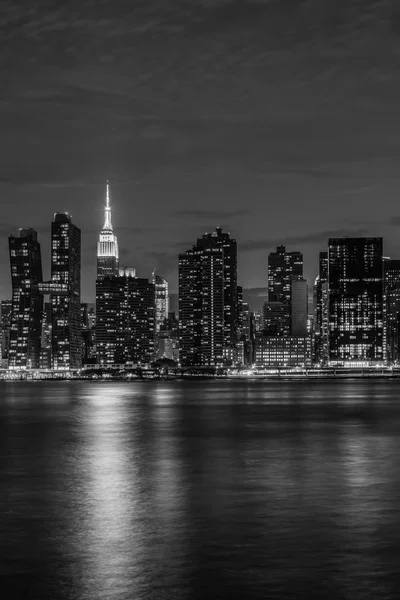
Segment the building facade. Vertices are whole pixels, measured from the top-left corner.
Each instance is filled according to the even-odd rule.
[[[40,367],[41,330],[43,304],[43,298],[39,290],[39,286],[42,281],[42,274],[41,251],[36,232],[32,229],[21,229],[19,237],[13,236],[9,237],[9,244],[12,290],[12,304],[8,359],[8,366],[12,369],[36,369]]]
[[[384,361],[383,324],[383,277],[382,238],[335,238],[329,240],[328,296],[328,314],[329,328],[328,349],[330,366],[367,366],[380,364]]]
[[[257,335],[255,345],[255,364],[257,368],[282,368],[307,367],[311,365],[311,342],[309,336],[303,337],[273,337],[261,335]]]
[[[96,292],[96,339],[97,361],[99,365],[108,366],[114,364],[147,364],[153,361],[155,357],[155,291],[154,284],[145,279],[139,278],[129,275],[103,277],[97,281]]]

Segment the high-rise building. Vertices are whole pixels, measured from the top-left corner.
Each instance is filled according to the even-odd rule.
[[[290,304],[291,298],[291,282],[295,279],[301,279],[303,276],[303,254],[297,251],[293,252],[286,252],[285,246],[278,246],[275,252],[270,253],[268,259],[268,300],[272,302],[282,302]]]
[[[286,252],[285,246],[278,246],[275,252],[270,253],[268,259],[268,302],[279,302],[289,306],[289,313],[286,328],[282,335],[290,335],[291,331],[291,314],[292,292],[292,280],[303,279],[303,254],[297,251],[291,252]]]
[[[308,329],[307,325],[308,319],[308,285],[306,279],[296,279],[292,281],[291,288],[291,335],[294,337],[306,337],[308,334]]]
[[[231,238],[229,233],[223,233],[221,228],[217,227],[213,233],[207,233],[197,240],[197,247],[203,250],[209,250],[217,248],[222,249],[223,259],[223,302],[224,324],[224,335],[223,346],[224,358],[233,359],[237,338],[237,243],[235,239]]]
[[[328,305],[329,339],[328,347],[329,355],[329,365],[334,366],[363,366],[381,364],[384,358],[383,337],[383,279],[382,238],[335,238],[329,240],[329,251],[328,255],[329,267],[328,272],[329,296]]]
[[[119,260],[119,254],[117,237],[114,233],[112,223],[111,214],[110,195],[109,184],[107,181],[106,190],[106,202],[105,209],[104,224],[99,236],[99,240],[97,244],[97,280],[107,276],[113,276],[118,274]]]
[[[314,306],[314,319],[313,336],[314,340],[313,353],[313,362],[320,364],[326,364],[328,357],[328,252],[320,252],[319,257],[319,273],[315,281],[313,298]]]
[[[0,318],[1,328],[1,359],[8,364],[9,347],[10,335],[11,322],[12,306],[12,300],[2,300],[0,306],[1,314]]]
[[[193,248],[179,256],[179,334],[180,358],[183,366],[203,365],[207,366],[218,365],[225,361],[236,360],[237,332],[238,321],[237,316],[237,248],[236,241],[218,227],[213,234],[204,234]]]
[[[152,281],[155,288],[155,300],[156,322],[155,320],[156,333],[158,333],[164,322],[164,320],[168,318],[169,307],[168,286],[168,281],[164,278],[158,275],[154,271],[152,275]]]
[[[154,285],[145,279],[135,277],[132,271],[126,270],[124,275],[103,277],[97,281],[96,290],[96,340],[97,362],[102,365],[134,363],[149,363],[154,360],[155,350],[155,290]]]
[[[51,293],[52,321],[52,368],[57,369],[75,369],[80,367],[82,362],[81,343],[81,231],[72,221],[71,216],[67,213],[55,213],[52,225],[51,282],[47,289],[43,285],[43,292]]]
[[[19,237],[10,236],[9,243],[12,289],[12,305],[9,350],[9,369],[35,369],[40,367],[41,326],[43,303],[43,299],[38,287],[42,280],[42,269],[40,245],[37,239],[37,233],[32,229],[21,229]]]
[[[386,353],[386,357],[389,364],[398,364],[400,360],[400,287],[395,287],[395,288],[387,290],[385,294],[385,331]]]
[[[383,257],[384,286],[384,350],[386,359],[389,363],[398,362],[398,332],[399,328],[398,319],[398,299],[400,292],[400,260]]]
[[[201,339],[202,361],[202,365],[215,365],[223,362],[224,356],[224,340],[229,338],[224,338],[224,252],[222,247],[207,247],[202,250],[201,260],[202,288],[202,334]],[[231,348],[230,345],[225,348]],[[233,325],[229,322],[229,326]]]
[[[179,255],[179,341],[180,363],[184,366],[196,366],[202,364],[202,349],[201,345],[202,335],[202,280],[201,259],[202,251],[195,247]]]

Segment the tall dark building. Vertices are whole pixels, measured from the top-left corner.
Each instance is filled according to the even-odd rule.
[[[280,302],[288,307],[288,320],[281,322],[285,328],[280,334],[286,336],[291,335],[291,324],[292,280],[303,279],[303,254],[297,251],[291,252],[286,252],[285,246],[278,246],[275,252],[270,253],[268,259],[268,302]]]
[[[12,300],[2,300],[0,306],[1,314],[0,318],[1,328],[1,357],[4,361],[8,361],[9,349],[10,334],[11,324],[12,304]]]
[[[383,279],[382,238],[335,238],[329,240],[328,269],[329,296],[328,309],[329,331],[329,362],[331,366],[347,365],[362,366],[382,363],[384,358],[383,337]]]
[[[230,336],[232,324],[231,319],[231,315],[229,312],[228,326],[228,333],[224,326],[225,323],[224,318],[227,314],[225,310],[224,295],[224,254],[223,247],[207,247],[203,248],[201,258],[201,265],[202,307],[201,311],[202,315],[202,328],[201,343],[202,365],[214,365],[222,362],[224,358],[224,349],[232,349]],[[230,343],[224,347],[224,342]],[[236,322],[234,325],[236,333]]]
[[[149,363],[154,360],[155,348],[155,286],[146,279],[133,277],[133,273],[127,273],[123,275],[104,277],[96,282],[96,338],[97,362],[102,365],[134,363]]]
[[[238,316],[237,275],[237,243],[218,227],[214,233],[204,235],[191,250],[179,256],[179,341],[181,362],[183,366],[205,365],[204,366],[221,364],[225,360],[236,360]]]
[[[278,246],[275,252],[270,253],[268,259],[268,300],[271,302],[281,302],[290,304],[291,298],[291,283],[293,279],[301,279],[303,276],[303,254],[297,251],[293,252],[286,252],[285,246]]]
[[[314,288],[314,341],[313,362],[324,364],[328,361],[328,252],[320,252],[319,257],[319,273],[315,281]]]
[[[69,213],[55,213],[52,225],[51,282],[48,290],[51,294],[52,322],[52,367],[56,369],[73,369],[78,368],[82,365],[81,341],[81,231],[72,221]]]
[[[37,233],[32,229],[21,229],[19,237],[11,236],[9,242],[12,288],[12,306],[9,351],[9,369],[35,369],[40,367],[41,326],[43,303],[43,299],[38,287],[42,280],[42,269],[40,245],[37,239]]]
[[[221,228],[217,227],[215,232],[204,234],[201,238],[197,240],[197,247],[203,251],[217,248],[221,250],[223,255],[223,303],[224,327],[223,354],[225,358],[234,358],[234,351],[236,346],[237,336],[237,244],[236,240],[231,238],[229,233],[223,233]]]

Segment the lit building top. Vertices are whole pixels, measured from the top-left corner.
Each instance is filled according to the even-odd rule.
[[[106,276],[118,275],[119,256],[117,236],[114,234],[113,229],[111,215],[110,193],[109,184],[107,181],[106,192],[106,203],[104,211],[104,224],[99,236],[99,240],[97,244],[97,275],[99,279]]]

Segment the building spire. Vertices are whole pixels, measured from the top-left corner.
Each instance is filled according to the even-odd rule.
[[[103,230],[113,230],[111,218],[111,209],[110,202],[109,187],[109,183],[107,179],[106,190],[106,199],[105,214],[105,218]]]

